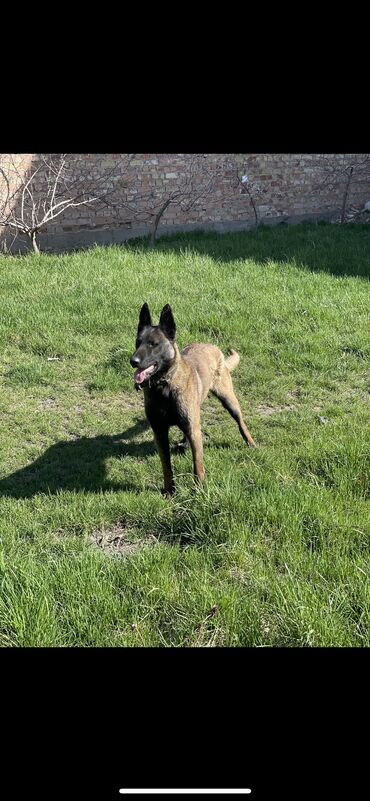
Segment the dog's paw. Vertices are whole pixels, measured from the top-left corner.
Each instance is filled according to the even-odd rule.
[[[175,444],[174,450],[175,454],[184,456],[188,450],[190,446],[188,444],[181,442]]]
[[[164,488],[161,490],[161,494],[166,498],[169,499],[173,495],[175,491],[175,487],[174,486],[170,488]]]

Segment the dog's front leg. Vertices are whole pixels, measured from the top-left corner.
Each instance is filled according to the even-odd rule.
[[[169,495],[173,494],[174,490],[175,490],[170,456],[169,435],[168,428],[157,428],[153,429],[155,442],[162,465],[164,478],[164,494]]]

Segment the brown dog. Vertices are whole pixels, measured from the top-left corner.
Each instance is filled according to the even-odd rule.
[[[177,425],[185,436],[180,446],[184,449],[191,445],[195,475],[200,481],[204,481],[203,448],[200,421],[200,406],[210,391],[215,395],[237,423],[241,434],[247,444],[256,447],[251,435],[243,420],[239,404],[234,392],[230,372],[240,363],[239,355],[233,350],[227,359],[216,346],[204,344],[191,344],[180,352],[175,341],[176,327],[170,306],[166,305],[162,310],[158,326],[153,326],[149,309],[145,302],[140,313],[135,352],[130,360],[132,366],[137,368],[134,378],[136,388],[143,388],[146,416],[153,430],[156,446],[161,459],[164,476],[164,493],[171,494],[174,490],[173,474],[171,464],[168,432],[171,426]]]

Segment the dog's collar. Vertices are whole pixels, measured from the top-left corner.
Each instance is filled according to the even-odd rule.
[[[177,369],[177,364],[176,364],[168,371],[167,371],[165,375],[155,380],[155,376],[153,376],[152,383],[155,385],[162,384],[166,384],[170,382],[174,375]],[[151,383],[149,378],[149,388]]]

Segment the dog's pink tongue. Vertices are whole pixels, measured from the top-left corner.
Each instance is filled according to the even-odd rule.
[[[154,365],[152,365],[148,367],[148,368],[140,370],[140,369],[137,370],[134,375],[134,379],[135,383],[139,383],[140,384],[152,373],[154,369]]]

